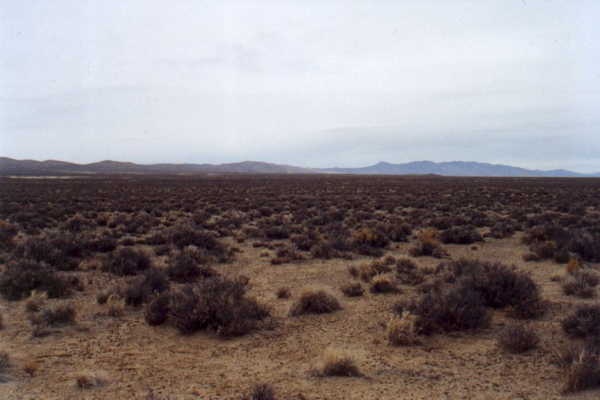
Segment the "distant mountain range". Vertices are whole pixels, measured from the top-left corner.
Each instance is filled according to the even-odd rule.
[[[431,174],[447,176],[481,176],[504,177],[599,177],[600,173],[590,174],[583,174],[561,169],[555,170],[532,170],[505,165],[458,161],[437,163],[429,161],[421,161],[398,164],[380,162],[374,165],[360,168],[306,168],[262,162],[251,161],[223,164],[137,164],[128,162],[104,161],[87,164],[81,164],[52,160],[41,161],[29,160],[17,160],[0,156],[0,175],[9,176],[13,175],[26,176],[105,174],[259,174],[310,174],[321,173],[328,174],[419,175]]]
[[[212,165],[214,164],[152,164],[148,165],[113,161],[108,160],[89,164],[81,164],[52,160],[41,161],[29,160],[16,160],[0,156],[0,175],[38,175],[103,174],[219,174],[233,173],[254,174],[296,174],[317,173],[311,169],[260,162],[248,161],[235,163]]]
[[[587,177],[600,176],[600,173],[590,174],[583,174],[561,169],[553,170],[533,170],[505,165],[475,162],[456,161],[446,162],[418,161],[400,164],[394,164],[386,162],[380,162],[374,165],[360,168],[334,168],[320,169],[321,172],[352,174],[406,175],[419,174],[434,174],[446,176],[479,176],[502,177]]]

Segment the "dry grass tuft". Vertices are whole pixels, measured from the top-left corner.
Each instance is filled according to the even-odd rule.
[[[282,287],[278,289],[276,293],[277,298],[282,299],[287,299],[291,297],[291,292],[289,288],[285,287]]]
[[[84,372],[75,376],[75,383],[76,387],[82,390],[87,390],[102,386],[107,383],[107,379],[105,377],[101,376],[97,373],[93,372]]]
[[[350,297],[359,297],[363,295],[364,294],[364,290],[361,284],[357,282],[355,283],[349,283],[341,287],[341,291],[343,292],[345,296]]]
[[[37,312],[41,310],[48,298],[47,292],[36,291],[38,290],[33,290],[30,295],[30,296],[25,304],[25,308],[27,312]]]
[[[420,344],[421,342],[418,336],[418,331],[416,322],[417,320],[416,316],[405,310],[400,317],[396,316],[392,317],[388,323],[386,335],[390,344],[396,346],[407,346]]]
[[[589,342],[579,346],[571,346],[563,350],[559,357],[559,363],[565,370],[565,383],[563,389],[564,393],[573,393],[588,389],[596,388],[600,386],[600,350],[597,344]]]
[[[258,384],[253,387],[250,393],[242,398],[242,400],[276,400],[275,392],[271,385],[262,383],[264,384]]]
[[[107,307],[106,315],[117,318],[117,317],[121,317],[124,313],[125,305],[125,300],[119,296],[115,294],[111,294],[106,301]]]
[[[301,295],[299,299],[294,303],[289,312],[290,316],[297,316],[307,314],[316,314],[331,313],[341,309],[342,307],[337,299],[332,295],[322,290],[306,290]]]
[[[39,362],[33,359],[30,359],[24,363],[22,368],[25,373],[31,377],[35,376],[37,372],[39,369]]]
[[[372,281],[370,289],[370,292],[376,294],[391,294],[400,293],[401,291],[397,286],[396,282],[392,278],[388,276],[382,275],[377,275]]]
[[[324,353],[320,365],[315,372],[315,375],[322,377],[359,377],[363,376],[356,364],[354,359],[348,352],[337,349],[327,348]]]
[[[498,346],[505,351],[510,353],[517,354],[526,352],[537,347],[539,343],[539,336],[534,330],[521,324],[514,324],[506,327],[501,331],[497,339]]]

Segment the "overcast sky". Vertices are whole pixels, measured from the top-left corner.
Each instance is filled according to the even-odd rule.
[[[446,161],[457,160],[489,162],[544,169],[565,168],[583,172],[600,172],[600,0],[500,0],[260,1],[44,0],[0,1],[0,156],[90,162],[108,159],[139,162],[228,162],[256,160],[304,166],[365,166],[379,161],[400,162],[419,160]]]

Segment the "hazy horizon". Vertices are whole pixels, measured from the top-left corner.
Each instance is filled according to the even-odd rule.
[[[141,163],[225,163],[249,160],[308,167],[362,167],[380,162],[401,163],[413,161],[474,161],[544,170],[563,169],[586,173],[600,172],[600,2],[590,1],[509,0],[505,1],[383,1],[374,3],[354,1],[221,1],[175,1],[170,3],[135,0],[125,2],[61,1],[48,2],[27,0],[0,5],[0,155],[17,159],[53,159],[82,163],[111,160]]]

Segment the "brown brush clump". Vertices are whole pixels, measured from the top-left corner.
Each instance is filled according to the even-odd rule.
[[[498,346],[505,351],[516,354],[523,353],[535,348],[536,348],[539,342],[539,337],[534,330],[521,324],[515,324],[508,326],[501,331],[497,339]]]
[[[323,354],[320,366],[314,372],[315,376],[326,377],[359,377],[363,376],[356,364],[354,359],[348,352],[337,349],[327,348]]]
[[[364,290],[361,284],[357,282],[355,283],[349,283],[341,287],[341,291],[348,297],[359,297],[363,295],[364,294]]]
[[[600,349],[598,345],[595,341],[589,341],[581,345],[575,345],[569,346],[558,352],[558,364],[565,370],[565,382],[563,388],[563,393],[572,393],[595,388],[600,387]]]
[[[1,313],[0,315],[0,329],[1,331],[4,327],[3,315]]]
[[[403,284],[410,285],[417,285],[422,283],[425,279],[424,274],[413,261],[407,258],[399,258],[396,263],[396,277],[399,282]]]
[[[590,271],[576,270],[562,283],[563,292],[567,295],[588,299],[596,296],[596,291],[595,287],[599,284],[600,280],[597,274]]]
[[[354,278],[358,278],[360,274],[360,273],[359,269],[355,266],[349,266],[348,269],[349,274]]]
[[[287,299],[291,297],[291,292],[289,288],[285,287],[282,287],[278,289],[276,293],[277,298],[282,299]]]
[[[119,296],[115,294],[111,294],[106,301],[107,307],[106,315],[110,316],[115,318],[120,317],[124,314],[125,306],[125,300]]]
[[[416,323],[417,319],[414,315],[407,311],[404,311],[400,317],[396,316],[392,317],[388,323],[386,335],[390,344],[396,346],[406,346],[420,344],[421,342],[418,336],[417,325]]]
[[[74,306],[69,304],[60,304],[51,308],[43,310],[37,315],[30,317],[31,324],[46,327],[59,327],[74,324],[75,322],[76,311]]]
[[[40,311],[44,305],[48,298],[47,293],[35,290],[33,290],[25,304],[26,311],[31,313]]]
[[[31,359],[24,363],[22,368],[25,373],[31,377],[35,376],[37,372],[39,369],[39,363],[37,360]]]
[[[148,324],[152,326],[160,325],[164,323],[167,319],[170,308],[170,293],[166,292],[163,292],[148,303],[146,307],[145,314],[145,319]]]
[[[377,275],[372,281],[370,289],[370,292],[374,294],[394,294],[402,292],[397,286],[396,282],[392,281],[394,280],[388,276],[382,275]]]
[[[575,311],[562,320],[562,327],[566,334],[572,337],[582,338],[600,336],[600,305],[585,305],[585,304],[577,307]]]
[[[441,246],[439,238],[439,230],[432,228],[422,229],[417,236],[417,243],[409,249],[409,254],[415,257],[424,256],[431,256],[437,258],[443,258],[447,256],[446,251]]]
[[[338,300],[332,295],[322,290],[306,290],[295,303],[294,303],[289,312],[290,316],[297,316],[307,314],[316,314],[331,313],[341,309],[342,308]]]
[[[0,352],[0,374],[2,374],[11,366],[9,354],[5,352]]]
[[[85,372],[75,376],[75,384],[78,389],[85,390],[91,389],[105,385],[108,381],[104,378],[95,373],[91,372]]]
[[[169,318],[181,333],[189,334],[202,330],[210,330],[222,337],[242,336],[262,326],[261,322],[271,315],[269,309],[252,298],[246,296],[248,280],[240,278],[233,280],[220,277],[212,277],[184,287],[179,291],[172,293],[169,308]]]
[[[272,386],[268,384],[256,384],[252,389],[248,395],[242,397],[242,400],[276,400],[275,392]]]
[[[362,264],[359,268],[358,275],[362,281],[366,282],[370,282],[372,278],[379,274],[383,274],[391,271],[391,267],[379,260],[375,260],[369,264]]]

